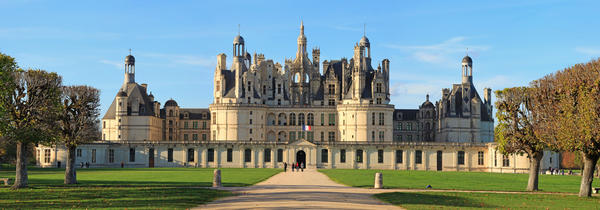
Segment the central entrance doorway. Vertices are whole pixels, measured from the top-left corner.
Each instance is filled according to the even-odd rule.
[[[442,171],[443,167],[442,164],[443,157],[442,159],[442,153],[443,155],[442,151],[437,151],[437,171]]]
[[[296,162],[300,165],[304,165],[304,168],[306,168],[306,153],[302,150],[301,150],[297,152],[296,157]]]
[[[154,150],[155,149],[151,148],[149,150],[149,168],[154,168]]]

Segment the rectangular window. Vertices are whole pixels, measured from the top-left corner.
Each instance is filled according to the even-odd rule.
[[[505,155],[503,155],[503,167],[509,167],[510,165],[510,163],[509,156]]]
[[[363,161],[363,150],[356,150],[356,162],[358,163],[362,163]]]
[[[382,150],[378,150],[378,163],[383,163],[384,161],[384,151]]]
[[[251,162],[251,153],[252,153],[251,149],[245,149],[244,154],[244,162]]]
[[[252,134],[253,133],[253,129],[250,128],[249,130],[249,134]]]
[[[335,106],[335,99],[328,99],[328,105],[331,106]]]
[[[50,163],[51,150],[49,149],[45,149],[44,152],[44,162],[46,163]],[[95,150],[93,150],[93,161],[92,161],[94,164],[95,160]]]
[[[217,116],[216,112],[213,112],[212,117],[212,124],[216,124],[216,120]]]
[[[497,167],[497,155],[495,150],[494,153],[494,167]]]
[[[264,150],[264,162],[271,162],[271,149],[268,148]]]
[[[328,114],[329,119],[327,120],[329,120],[328,123],[329,126],[335,126],[335,121],[336,121],[335,117],[335,113],[332,113]]]
[[[193,121],[193,128],[196,129],[198,128],[198,122],[197,121]]]
[[[184,140],[187,141],[188,139],[188,134],[184,134]]]
[[[332,142],[335,141],[335,132],[328,132],[328,141]]]
[[[192,148],[190,148],[189,147],[187,156],[188,162],[194,162],[194,156],[195,158],[194,149]]]
[[[324,132],[320,132],[320,141],[323,142],[324,140]]]
[[[410,123],[406,123],[406,130],[412,130],[412,123],[408,122]]]
[[[312,142],[313,140],[314,142],[314,132],[312,131],[307,131],[307,140]]]
[[[415,164],[422,164],[422,151],[420,150],[416,150],[415,159]]]
[[[173,150],[172,148],[168,148],[168,162],[173,162]]]
[[[384,132],[385,131],[379,131],[379,141],[384,141],[384,136],[385,138]]]
[[[282,90],[281,84],[277,84],[277,94],[281,94],[281,90]]]
[[[385,116],[384,113],[379,113],[379,125],[384,125],[385,120],[384,117]]]
[[[478,154],[478,165],[484,165],[484,153],[483,151],[479,151]]]
[[[207,156],[207,162],[214,162],[214,149],[210,148],[209,148],[207,152],[208,153]]]
[[[325,116],[324,118],[324,113],[321,113],[321,126],[324,126],[325,118],[324,120]]]
[[[399,164],[403,163],[403,150],[396,150],[396,163],[401,163]]]
[[[91,159],[92,163],[96,163],[96,149],[92,149],[92,155]],[[48,157],[48,163],[49,161],[49,150],[47,150],[48,152],[47,151]]]
[[[130,148],[129,151],[129,162],[135,162],[135,148]]]
[[[249,119],[249,124],[253,124],[253,123],[252,119]]]
[[[412,135],[407,135],[407,139],[408,141],[412,141]]]
[[[321,152],[321,162],[324,163],[328,163],[328,150],[326,149],[322,149]]]
[[[294,131],[290,131],[289,134],[289,139],[290,141],[294,141],[296,138],[295,139],[296,134],[295,136],[296,132]]]
[[[109,163],[114,163],[114,149],[109,149]]]
[[[193,135],[192,133],[192,138],[194,141],[198,140],[198,134],[194,133]]]
[[[227,162],[232,162],[232,154],[233,152],[231,148],[230,148],[228,149],[227,150]]]
[[[76,155],[77,157],[81,157],[82,155],[82,150],[81,149],[77,149],[76,151]]]
[[[456,164],[460,165],[464,165],[465,163],[465,152],[463,151],[458,151],[458,163]]]
[[[375,125],[375,115],[377,114],[373,113],[372,114],[372,118],[371,119],[372,125]]]
[[[184,122],[184,128],[187,129],[188,127],[188,122]]]
[[[207,129],[207,123],[208,122],[204,121],[202,123],[202,129]]]
[[[277,162],[283,162],[283,149],[278,149],[277,152]]]
[[[341,150],[340,151],[340,163],[345,163],[346,161],[346,151],[347,150],[343,149]]]
[[[203,133],[202,136],[202,140],[205,141],[207,140],[207,134]]]
[[[328,87],[328,93],[333,95],[334,93],[335,95],[335,85],[333,84],[329,84]]]

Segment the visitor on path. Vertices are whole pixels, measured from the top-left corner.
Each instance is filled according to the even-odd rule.
[[[284,172],[288,171],[287,170],[287,164],[288,163],[284,162]]]
[[[292,171],[293,173],[295,168],[295,163],[292,163],[291,167]]]
[[[84,167],[84,163],[83,162],[79,162],[82,164],[80,164],[82,169]]]
[[[300,169],[299,164],[297,161],[296,166],[297,171]]]
[[[302,162],[300,168],[301,166],[301,171],[303,172],[304,167],[305,169],[304,162]]]

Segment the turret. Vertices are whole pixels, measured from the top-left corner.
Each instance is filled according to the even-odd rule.
[[[241,98],[243,95],[242,88],[242,78],[243,72],[244,58],[246,55],[245,43],[243,38],[239,35],[234,38],[233,47],[233,58],[232,71],[235,71],[235,92],[236,98]]]
[[[464,57],[462,61],[462,83],[464,84],[468,83],[471,84],[472,82],[472,59],[468,55]]]
[[[302,21],[301,20],[300,33],[297,40],[298,48],[296,58],[298,58],[303,59],[306,53],[306,50],[307,40],[304,34],[304,26]]]
[[[135,83],[135,57],[130,54],[126,56],[125,61],[125,73],[124,86],[129,83]]]

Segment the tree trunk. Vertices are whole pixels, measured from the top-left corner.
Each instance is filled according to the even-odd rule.
[[[17,154],[16,173],[14,185],[13,184],[12,189],[16,189],[29,187],[28,186],[27,162],[27,154],[28,148],[27,143],[19,142],[17,142]]]
[[[539,151],[537,152],[533,152],[530,156],[530,161],[529,178],[527,187],[527,191],[537,191],[538,189],[538,182],[540,166],[541,159],[543,158],[543,151]]]
[[[64,184],[77,184],[76,174],[75,157],[76,147],[70,146],[71,147],[67,147],[67,155],[66,166]]]
[[[584,166],[582,174],[581,182],[580,186],[579,197],[591,197],[592,189],[593,176],[596,164],[600,156],[596,154],[581,154],[584,158]]]

